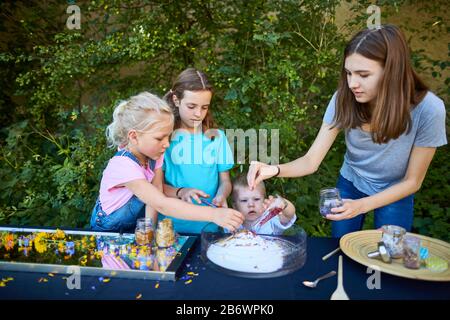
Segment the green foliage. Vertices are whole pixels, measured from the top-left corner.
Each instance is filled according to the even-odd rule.
[[[4,126],[1,131],[0,174],[0,224],[88,227],[91,210],[97,196],[102,172],[113,151],[106,148],[104,130],[111,119],[113,107],[118,100],[145,90],[162,95],[168,90],[174,77],[188,66],[198,67],[208,74],[215,86],[212,111],[221,128],[280,129],[280,163],[293,160],[306,152],[317,134],[325,108],[336,87],[346,35],[339,32],[334,22],[335,9],[339,1],[308,0],[302,2],[291,0],[176,1],[94,1],[80,3],[82,18],[81,31],[65,29],[66,7],[54,1],[50,5],[0,4],[6,10],[19,21],[3,24],[3,29],[15,31],[0,56],[1,70],[8,70],[3,77],[4,89],[0,101]],[[267,183],[269,192],[279,191],[295,204],[301,225],[310,236],[329,236],[331,224],[319,215],[317,205],[319,188],[335,185],[345,148],[341,134],[316,174],[299,179],[274,179]],[[417,194],[415,228],[422,233],[448,240],[449,229],[449,207],[446,198],[449,156],[445,149],[438,152],[421,191]],[[414,56],[417,66],[428,59],[422,52]],[[233,176],[247,169],[247,165],[239,165],[232,171]],[[436,68],[446,68],[445,62],[431,61]],[[366,9],[354,22],[360,26]],[[43,19],[49,32],[42,31]],[[444,91],[442,97],[447,98],[449,93]]]

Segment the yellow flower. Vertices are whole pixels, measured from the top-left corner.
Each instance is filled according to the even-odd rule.
[[[65,234],[64,231],[57,229],[55,233],[54,234],[54,238],[57,239],[63,239],[65,238]]]
[[[35,248],[38,253],[42,253],[46,251],[47,249],[46,243],[45,240],[45,233],[38,233],[35,238],[34,241]]]
[[[61,242],[58,242],[58,250],[61,254],[62,253],[65,251],[65,245],[63,241],[59,241]]]
[[[12,234],[7,234],[4,238],[4,245],[6,250],[8,251],[14,248],[15,243],[14,242],[14,235]]]
[[[104,253],[101,251],[97,251],[96,250],[95,255],[97,259],[101,259],[102,258]]]

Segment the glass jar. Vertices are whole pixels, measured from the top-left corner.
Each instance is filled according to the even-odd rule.
[[[320,190],[319,208],[320,214],[324,217],[328,214],[334,214],[331,210],[332,208],[339,207],[343,205],[343,202],[340,196],[339,190],[336,188],[326,188]]]
[[[135,231],[135,240],[138,245],[151,245],[153,241],[154,235],[154,229],[153,222],[151,218],[141,218],[137,220],[137,223]]]
[[[409,235],[405,235],[403,238],[403,261],[404,265],[406,268],[415,269],[419,269],[420,267],[420,247],[421,243],[419,238],[414,236]]]
[[[175,241],[175,233],[173,228],[173,224],[171,219],[166,218],[161,221],[158,222],[158,226],[156,232],[156,236],[155,238],[157,246],[161,248],[166,248],[171,246],[174,245]]]
[[[403,257],[403,237],[407,231],[405,229],[399,226],[393,225],[385,225],[381,227],[383,232],[382,236],[382,240],[388,249],[389,253],[392,258],[399,258]]]

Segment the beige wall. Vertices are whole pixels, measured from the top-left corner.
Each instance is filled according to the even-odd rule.
[[[388,17],[380,19],[382,24],[391,23],[401,27],[409,43],[411,49],[414,51],[423,49],[425,54],[429,56],[431,59],[445,61],[448,59],[450,37],[446,30],[449,22],[449,5],[444,5],[444,1],[437,1],[442,3],[438,12],[433,14],[427,13],[423,3],[418,3],[403,5],[397,8],[390,6],[380,7],[382,14],[387,13]],[[442,70],[439,68],[435,69],[443,74],[441,78],[433,78],[430,71],[423,72],[419,71],[420,76],[430,87],[435,92],[442,92],[446,90],[445,79],[450,76],[449,68]],[[353,17],[355,13],[350,11],[350,7],[357,2],[349,3],[342,1],[340,6],[336,11],[336,25],[345,32],[349,31],[345,22]],[[426,29],[423,27],[424,23],[429,22],[433,23],[437,21],[434,15],[438,15],[444,18],[443,22],[430,27]],[[406,29],[405,26],[419,30],[421,32],[412,32]],[[421,40],[421,36],[435,37],[435,39]],[[363,14],[367,10],[361,7]],[[354,33],[358,30],[350,30],[350,33]]]

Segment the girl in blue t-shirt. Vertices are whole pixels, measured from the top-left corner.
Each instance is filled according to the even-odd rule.
[[[339,237],[350,232],[362,230],[365,214],[374,209],[374,217],[375,229],[387,224],[400,226],[410,231],[413,223],[413,213],[414,195],[420,188],[437,147],[446,145],[445,119],[446,111],[443,101],[431,92],[413,70],[405,37],[397,27],[392,25],[384,25],[377,28],[364,30],[355,35],[346,46],[338,89],[329,103],[322,125],[316,139],[306,154],[292,162],[278,166],[271,166],[258,162],[252,163],[248,175],[248,183],[251,188],[263,180],[274,176],[287,177],[300,177],[315,173],[340,131],[344,131],[347,149],[337,184],[345,204],[331,210],[333,214],[328,214],[326,218],[332,220],[332,236]]]
[[[206,75],[202,72],[193,68],[188,68],[179,75],[164,98],[171,107],[175,115],[175,130],[172,136],[170,146],[167,150],[163,166],[165,182],[164,191],[169,197],[176,197],[190,203],[202,205],[207,205],[221,207],[228,207],[226,199],[230,194],[232,189],[229,172],[233,165],[233,155],[224,132],[214,128],[210,107],[213,92],[212,87]],[[194,233],[200,233],[207,222],[182,220],[173,218],[175,230],[179,232]]]

